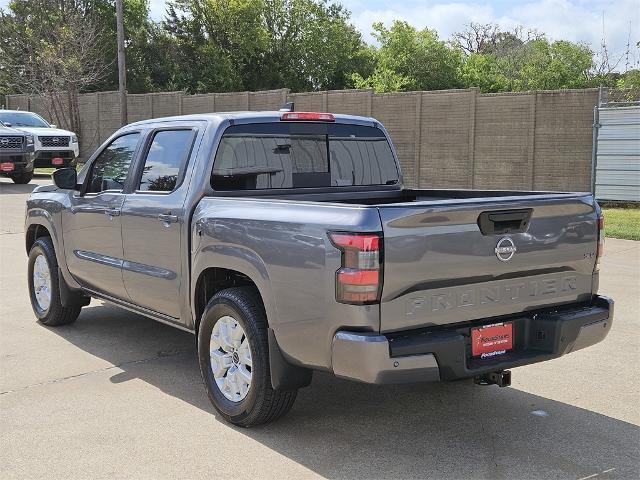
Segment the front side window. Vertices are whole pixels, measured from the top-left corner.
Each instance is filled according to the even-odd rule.
[[[137,189],[141,191],[151,191],[170,192],[175,189],[181,172],[181,168],[185,163],[193,142],[193,130],[165,130],[155,133],[146,157],[140,182]]]
[[[391,148],[382,131],[376,128],[356,125],[284,122],[239,125],[228,128],[223,136],[214,161],[211,182],[214,190],[246,190],[381,185],[397,183],[398,174]]]
[[[124,186],[135,151],[140,138],[140,133],[131,133],[119,137],[112,141],[99,155],[93,163],[87,187],[86,193],[97,193],[108,190],[122,190]]]

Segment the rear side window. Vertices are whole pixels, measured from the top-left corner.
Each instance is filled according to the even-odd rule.
[[[340,124],[279,122],[275,123],[240,125],[229,127],[223,136],[214,161],[211,182],[214,190],[250,190],[377,185],[392,184],[398,182],[398,173],[390,146],[382,131],[374,127]]]
[[[145,160],[140,182],[137,188],[140,191],[148,191],[171,192],[176,188],[180,177],[193,143],[193,130],[164,130],[156,132],[151,143]]]

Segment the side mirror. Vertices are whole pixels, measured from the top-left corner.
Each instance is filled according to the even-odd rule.
[[[56,128],[58,127],[54,124],[50,124],[50,128]]]
[[[12,127],[12,123],[8,122],[3,122],[4,126],[7,127]]]
[[[65,189],[74,190],[77,188],[77,173],[75,168],[68,167],[70,168],[63,168],[55,170],[52,175],[53,181],[56,186],[61,189]]]

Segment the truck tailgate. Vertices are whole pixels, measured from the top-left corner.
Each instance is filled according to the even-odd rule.
[[[597,246],[597,213],[591,195],[549,194],[433,202],[426,201],[378,206],[384,234],[384,280],[381,303],[381,331],[386,332],[461,322],[516,313],[544,306],[588,300],[591,296]],[[505,226],[500,219],[508,219],[510,211],[529,212],[530,218],[523,228],[500,233]],[[485,227],[487,218],[499,219],[483,232],[479,225],[479,216],[484,213]],[[511,238],[501,243],[502,250],[495,251],[502,238]]]

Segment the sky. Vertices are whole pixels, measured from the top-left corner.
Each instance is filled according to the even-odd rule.
[[[634,46],[640,39],[640,0],[528,0],[518,1],[496,0],[492,1],[470,0],[445,1],[411,0],[390,1],[386,0],[340,0],[342,4],[352,12],[352,22],[363,34],[366,41],[372,42],[371,27],[372,22],[381,21],[388,25],[395,19],[405,20],[417,27],[427,27],[437,30],[441,38],[446,39],[472,21],[483,23],[496,22],[506,29],[521,25],[544,32],[553,40],[561,39],[588,43],[594,51],[599,52],[604,33],[609,52],[617,58],[624,54],[630,33],[631,43],[631,64],[640,67],[640,52]],[[162,20],[165,10],[165,0],[149,0],[150,14],[154,20]],[[9,0],[0,0],[0,7],[5,7]],[[624,59],[618,70],[624,70]]]

